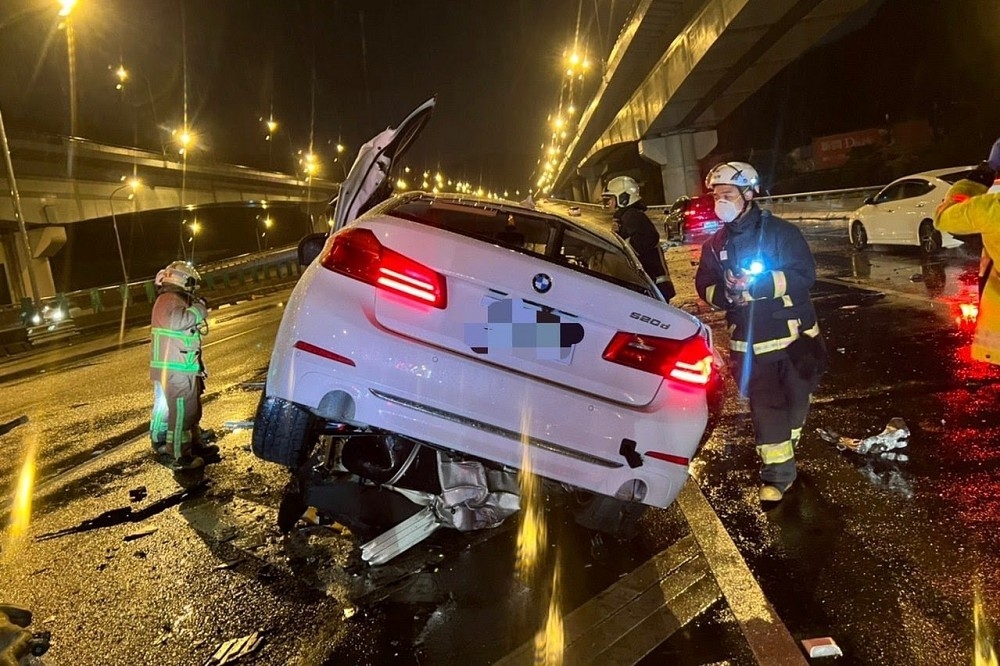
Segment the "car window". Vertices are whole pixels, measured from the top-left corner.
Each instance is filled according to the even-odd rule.
[[[905,182],[891,184],[882,190],[875,198],[875,203],[880,203],[902,199],[904,190]]]
[[[649,279],[621,248],[582,228],[554,217],[537,216],[524,212],[484,207],[421,197],[399,201],[382,212],[388,214],[503,246],[581,271],[651,296]]]
[[[960,180],[968,177],[972,170],[966,169],[957,171],[937,176],[942,180],[950,184],[954,184]]]
[[[913,198],[920,197],[925,195],[934,189],[934,185],[930,182],[925,180],[919,180],[916,179],[903,182],[903,193],[902,198]]]

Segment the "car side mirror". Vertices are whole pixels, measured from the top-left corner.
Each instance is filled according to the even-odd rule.
[[[327,233],[314,233],[306,236],[301,239],[298,245],[297,254],[299,265],[303,267],[310,265],[315,258],[320,254],[325,244],[327,237]]]
[[[875,205],[875,201],[874,197],[869,197],[865,199],[863,203],[866,205]]]

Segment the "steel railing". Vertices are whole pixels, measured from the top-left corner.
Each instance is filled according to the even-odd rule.
[[[59,334],[63,337],[84,329],[117,323],[125,304],[127,320],[147,316],[156,297],[156,290],[152,278],[138,281],[57,294],[40,300],[41,311],[37,312],[30,299],[25,299],[22,303],[0,307],[0,344],[30,342],[47,338]],[[213,306],[263,289],[280,286],[297,280],[300,271],[296,246],[247,254],[197,267],[204,281],[200,292]]]

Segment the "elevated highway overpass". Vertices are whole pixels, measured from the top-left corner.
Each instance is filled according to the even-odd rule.
[[[699,162],[717,146],[716,126],[778,72],[873,0],[641,0],[613,46],[600,87],[584,112],[549,182],[552,194],[581,201],[596,201],[602,183],[618,153],[634,152],[660,166],[665,202],[701,189]]]
[[[196,156],[184,161],[178,156],[127,147],[112,146],[76,138],[38,136],[11,140],[11,156],[30,248],[30,262],[19,231],[10,189],[0,193],[0,262],[13,302],[32,297],[29,270],[34,272],[39,297],[52,296],[55,292],[49,261],[66,244],[66,225],[127,213],[172,209],[196,209],[203,206],[240,203],[265,207],[270,203],[291,203],[300,205],[309,216],[321,216],[339,184],[321,179],[302,180],[283,173],[262,171],[242,166],[210,163]],[[142,184],[133,190],[131,180],[136,179]]]

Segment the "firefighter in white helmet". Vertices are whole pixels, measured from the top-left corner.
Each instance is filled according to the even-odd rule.
[[[604,206],[612,211],[614,232],[627,241],[635,252],[644,270],[654,281],[659,291],[667,302],[676,294],[659,243],[659,234],[646,213],[646,205],[642,202],[638,185],[633,178],[626,176],[619,176],[610,180],[601,196]]]
[[[203,467],[205,462],[202,451],[207,448],[199,423],[202,413],[201,398],[204,388],[205,369],[202,359],[202,336],[207,333],[207,306],[203,299],[194,294],[202,280],[196,269],[185,261],[175,261],[157,273],[154,281],[158,292],[151,315],[151,349],[150,376],[154,386],[154,402],[150,431],[154,449],[173,456],[175,469],[188,470]]]
[[[757,451],[762,461],[759,497],[762,502],[780,501],[796,479],[795,448],[800,438],[813,393],[826,366],[826,351],[809,291],[815,280],[815,260],[799,228],[761,209],[754,200],[761,188],[758,173],[746,162],[725,162],[714,167],[706,177],[705,185],[714,195],[716,214],[725,225],[703,244],[695,281],[700,297],[715,308],[725,310],[730,332],[730,369],[742,395],[748,397]]]

